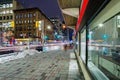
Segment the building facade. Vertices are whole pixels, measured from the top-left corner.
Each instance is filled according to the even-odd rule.
[[[14,15],[15,15],[14,19],[15,25],[15,32],[14,30],[15,34],[15,37],[17,41],[23,41],[27,42],[28,39],[32,39],[30,41],[36,42],[40,41],[42,42],[44,40],[45,36],[49,37],[49,39],[52,39],[53,38],[52,33],[53,32],[52,28],[50,29],[48,29],[48,26],[52,27],[53,25],[47,17],[37,8],[26,8],[28,9],[24,9],[14,10]]]
[[[13,20],[14,22],[14,17],[13,10],[19,9],[23,8],[22,5],[15,0],[5,0],[7,1],[0,2],[0,29],[1,27],[4,31],[5,29],[8,30],[12,30],[11,26],[12,28],[11,23]]]
[[[61,20],[57,17],[54,17],[50,18],[50,19],[54,25],[54,38],[57,39],[58,39],[57,36],[59,35],[63,36],[62,29],[62,24]]]
[[[14,29],[14,25],[13,27],[11,24],[14,20],[14,15],[13,10],[23,8],[22,5],[15,0],[4,0],[0,2],[0,31],[2,32],[1,35],[1,39],[0,37],[1,41],[0,39],[1,43],[1,44],[7,41],[10,41],[10,38],[8,39],[5,38],[8,37],[14,34],[11,33],[13,33]],[[8,32],[8,36],[7,34]],[[10,32],[11,34],[9,34]]]

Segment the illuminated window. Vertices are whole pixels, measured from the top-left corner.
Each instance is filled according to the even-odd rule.
[[[18,24],[18,21],[16,21],[16,24]]]
[[[19,24],[21,24],[21,21],[19,21]]]
[[[5,4],[3,4],[3,8],[5,8]]]
[[[30,20],[30,23],[32,23],[32,20]]]
[[[35,21],[35,18],[33,22],[35,23],[36,19]]]
[[[26,23],[26,20],[23,22]]]
[[[13,13],[13,10],[10,10],[9,13]]]
[[[6,4],[6,7],[9,8],[9,4]]]
[[[20,22],[23,24],[23,21]]]
[[[28,12],[28,17],[29,19],[30,15]]]
[[[6,14],[5,10],[4,12],[3,10],[3,14]]]
[[[6,13],[7,15],[9,12],[9,10],[7,10]]]
[[[12,7],[13,7],[13,6],[12,2],[9,6]]]
[[[33,16],[36,16],[36,14],[35,12]]]
[[[29,23],[30,23],[29,19],[28,22]]]

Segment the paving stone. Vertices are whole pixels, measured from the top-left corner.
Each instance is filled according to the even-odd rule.
[[[0,80],[3,80],[4,78],[5,77],[0,77]]]
[[[55,77],[49,77],[45,80],[55,80]]]
[[[77,75],[79,75],[80,76],[78,72],[78,69],[77,69],[73,71],[73,69],[71,70],[69,70],[69,65],[71,64],[69,64],[71,57],[70,59],[70,55],[69,51],[66,53],[63,52],[65,51],[50,51],[48,54],[47,52],[45,53],[30,55],[28,55],[24,58],[15,60],[9,62],[3,63],[5,64],[0,64],[0,70],[2,70],[2,72],[0,72],[0,79],[3,79],[3,75],[4,76],[6,80],[65,80],[70,79],[70,80],[74,79],[72,80],[79,78]],[[69,73],[73,73],[70,75],[69,77]],[[76,65],[75,66],[76,68]],[[75,75],[72,75],[73,74]]]

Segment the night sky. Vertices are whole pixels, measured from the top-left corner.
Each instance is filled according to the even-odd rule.
[[[64,21],[62,15],[61,11],[58,5],[57,0],[16,0],[19,2],[23,5],[25,6],[23,7],[29,8],[34,7],[38,7],[47,17],[51,18],[52,17],[56,17],[60,18],[62,22]],[[69,39],[72,40],[73,30],[71,29],[69,29]],[[67,33],[66,34],[67,36]]]
[[[62,22],[63,20],[63,16],[62,18],[61,10],[60,10],[58,5],[57,0],[16,0],[19,2],[25,7],[28,8],[34,7],[38,7],[46,16],[50,18],[55,16],[56,17],[60,18]]]

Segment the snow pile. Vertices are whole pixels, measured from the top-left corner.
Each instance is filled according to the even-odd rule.
[[[3,63],[14,59],[14,56],[10,55],[12,56],[1,57],[0,59],[0,63]]]
[[[28,55],[26,54],[30,55],[33,55],[37,53],[41,53],[36,50],[32,49],[30,50],[26,50],[21,53]]]
[[[37,50],[32,49],[30,50],[25,50],[22,52],[17,52],[19,53],[15,52],[13,55],[12,52],[10,56],[10,54],[0,57],[0,63],[4,63],[9,61],[21,58],[23,58],[28,55],[32,55],[42,53],[37,51]]]

